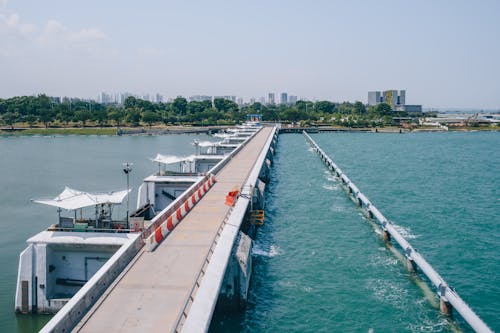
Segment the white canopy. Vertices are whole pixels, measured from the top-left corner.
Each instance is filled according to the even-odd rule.
[[[33,200],[34,202],[48,205],[70,210],[74,210],[86,207],[104,204],[120,204],[131,190],[114,191],[106,193],[94,193],[94,194],[65,187],[63,192],[53,199],[43,200],[45,199]]]
[[[224,138],[225,138],[233,136],[233,134],[223,133],[216,133],[212,135],[215,137]]]
[[[205,141],[204,141],[197,142],[198,146],[201,147],[210,147],[219,145],[221,142],[222,141],[218,142]],[[195,144],[197,143],[192,143]]]
[[[195,155],[193,155],[182,157],[171,155],[167,155],[157,154],[157,156],[151,161],[158,162],[164,164],[172,164],[181,162],[186,161],[192,162],[194,159]]]

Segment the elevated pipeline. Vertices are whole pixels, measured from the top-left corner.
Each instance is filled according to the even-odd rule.
[[[443,314],[451,314],[454,308],[468,324],[477,332],[493,332],[456,292],[423,257],[396,229],[394,225],[381,213],[348,177],[331,159],[305,131],[303,133],[309,143],[322,160],[333,173],[349,195],[366,214],[380,226],[384,240],[388,241],[392,238],[400,246],[403,251],[407,261],[407,268],[411,271],[415,271],[415,268],[419,268],[422,273],[428,278],[436,289],[437,294],[440,300],[440,309]]]

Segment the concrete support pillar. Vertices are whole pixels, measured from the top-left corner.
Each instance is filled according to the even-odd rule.
[[[389,243],[391,241],[391,237],[390,233],[386,230],[383,230],[382,235],[382,239],[383,237],[384,242]]]
[[[445,297],[441,296],[440,299],[440,309],[441,313],[445,315],[452,316],[452,312],[453,308],[452,306]]]
[[[416,269],[416,266],[413,260],[409,257],[407,257],[406,264],[408,272],[413,273],[415,273]]]

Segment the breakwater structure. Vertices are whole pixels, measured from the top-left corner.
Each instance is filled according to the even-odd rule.
[[[454,310],[477,332],[493,332],[458,294],[439,274],[409,242],[400,234],[392,223],[381,213],[337,165],[333,161],[308,134],[304,130],[303,134],[308,142],[333,174],[352,200],[363,212],[371,221],[375,222],[376,227],[380,230],[383,240],[389,244],[393,238],[399,247],[404,256],[408,271],[416,273],[422,273],[432,284],[439,299],[439,306],[442,313],[451,316]]]
[[[246,302],[252,266],[251,250],[253,237],[258,226],[263,223],[264,193],[278,137],[278,126],[265,126],[248,135],[246,140],[214,166],[153,218],[134,241],[119,249],[43,328],[41,332],[160,332],[204,332],[208,331],[215,307],[240,305]]]

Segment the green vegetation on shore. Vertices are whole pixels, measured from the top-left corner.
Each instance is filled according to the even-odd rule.
[[[0,134],[9,135],[117,135],[117,129],[108,127],[109,128],[91,128],[85,127],[87,128],[25,128],[21,129],[11,130],[6,129],[0,130]]]
[[[331,125],[353,127],[368,127],[393,125],[392,117],[396,115],[387,104],[381,104],[376,107],[365,107],[361,102],[349,103],[335,103],[327,101],[310,102],[306,101],[299,101],[294,105],[264,105],[260,103],[254,103],[250,105],[240,106],[229,100],[217,98],[213,101],[188,101],[183,97],[178,97],[170,103],[153,103],[133,97],[128,97],[122,105],[95,103],[97,102],[65,98],[61,100],[57,98],[52,98],[42,94],[37,96],[22,96],[5,99],[0,99],[0,121],[4,126],[13,128],[18,127],[73,128],[121,126],[151,126],[159,124],[170,125],[189,125],[198,126],[231,125],[245,120],[247,114],[260,113],[266,121],[299,122],[304,125]],[[84,133],[79,130],[71,133]],[[398,112],[398,116],[406,116]],[[29,134],[30,130],[23,132]]]
[[[285,124],[292,123],[301,126],[328,126],[358,128],[367,128],[395,126],[415,127],[418,123],[418,115],[392,111],[388,104],[382,103],[376,106],[366,106],[358,100],[354,103],[347,102],[335,103],[328,101],[313,102],[300,100],[293,105],[266,105],[259,103],[239,106],[232,101],[220,98],[203,101],[188,101],[183,97],[178,97],[170,103],[155,103],[129,96],[122,105],[114,104],[105,104],[72,98],[55,98],[42,94],[37,96],[20,96],[7,99],[0,99],[0,123],[5,127],[0,134],[12,134],[14,129],[18,129],[15,134],[103,134],[107,135],[116,134],[117,129],[122,127],[155,126],[216,126],[233,125],[245,120],[247,114],[262,114],[264,121],[278,121]]]

